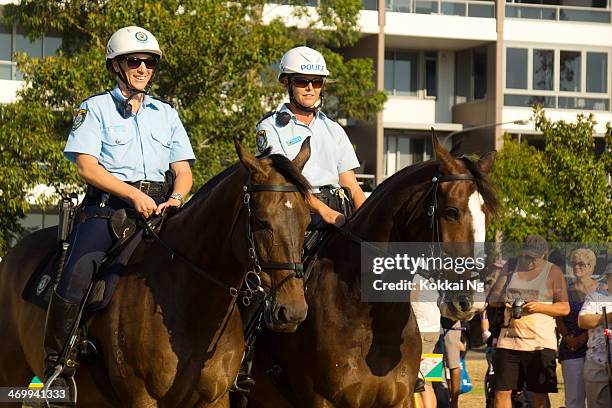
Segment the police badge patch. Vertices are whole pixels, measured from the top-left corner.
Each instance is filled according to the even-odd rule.
[[[256,138],[257,146],[259,153],[263,153],[267,147],[268,143],[267,139],[266,132],[265,130],[259,130],[257,133]]]
[[[79,109],[73,121],[72,130],[73,131],[77,130],[80,127],[84,121],[87,113],[87,109]]]
[[[145,42],[148,40],[148,36],[144,32],[140,31],[135,34],[135,38],[140,42]]]

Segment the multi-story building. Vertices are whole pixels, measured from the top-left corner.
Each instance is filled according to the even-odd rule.
[[[593,113],[597,121],[596,132],[599,137],[604,135],[606,122],[612,121],[610,79],[610,55],[612,51],[612,25],[610,0],[404,0],[364,0],[360,17],[361,39],[355,47],[344,51],[346,57],[371,57],[374,63],[378,88],[387,92],[388,98],[383,111],[373,123],[354,123],[349,117],[347,131],[357,147],[358,156],[364,163],[363,172],[373,174],[380,181],[406,165],[430,158],[432,151],[429,128],[434,127],[439,136],[461,131],[462,151],[480,153],[500,147],[501,137],[505,131],[524,138],[535,144],[543,143],[532,124],[515,124],[531,117],[531,104],[542,104],[551,118],[575,122],[577,113]],[[270,18],[290,15],[287,5],[269,4],[265,15]],[[603,137],[597,139],[597,150],[604,149]],[[483,130],[466,131],[471,127],[485,125]]]
[[[553,119],[575,120],[577,112],[593,113],[597,121],[596,133],[602,137],[607,122],[612,121],[611,100],[612,8],[608,0],[476,0],[363,0],[359,22],[362,35],[357,45],[343,51],[346,57],[369,57],[373,60],[378,88],[387,92],[389,97],[384,109],[372,123],[360,123],[347,118],[346,127],[362,163],[361,173],[373,174],[378,182],[404,166],[432,157],[430,127],[434,127],[439,136],[462,131],[462,151],[481,153],[499,147],[504,131],[525,138],[535,144],[542,143],[532,123],[524,125],[511,123],[530,118],[532,104],[541,103]],[[22,84],[13,56],[13,52],[27,52],[31,55],[53,55],[60,46],[61,39],[52,35],[31,42],[20,28],[0,26],[0,103],[14,100],[16,91]],[[282,17],[291,25],[291,11],[284,1],[270,1],[264,13],[266,19]],[[471,126],[490,125],[481,130],[467,131]],[[0,0],[0,13],[2,6],[15,0]],[[601,137],[597,143],[597,149],[604,149]]]

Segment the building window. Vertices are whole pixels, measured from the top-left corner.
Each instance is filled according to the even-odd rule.
[[[383,164],[386,178],[391,175],[407,166],[431,159],[433,154],[433,147],[431,141],[431,136],[424,133],[390,129],[386,129],[384,139],[385,151]]]
[[[607,83],[608,79],[608,56],[606,53],[598,52],[587,52],[587,66],[586,79],[587,83],[586,88],[586,92],[601,93],[607,93],[608,91]]]
[[[540,104],[547,108],[610,111],[610,91],[608,85],[608,69],[610,54],[607,52],[554,49],[524,48],[507,47],[506,52],[506,91],[504,95],[504,105],[509,106],[519,106],[523,107],[535,104]]]
[[[540,90],[554,90],[554,50],[533,49],[533,88]]]
[[[396,50],[389,50],[385,52],[385,90],[394,95],[416,95],[417,89],[417,74],[418,66],[417,64],[418,56],[417,52],[402,51]]]
[[[527,49],[515,48],[507,48],[506,53],[506,88],[519,89],[527,89],[528,63],[527,61],[528,57]]]
[[[27,37],[27,33],[23,30],[14,26],[0,25],[0,79],[7,80],[22,80],[22,74],[18,69],[14,58],[15,53],[26,53],[31,57],[38,58],[56,55],[62,44],[62,38],[46,35],[42,38],[31,40]]]
[[[486,98],[486,89],[487,77],[486,73],[487,69],[487,57],[486,48],[475,48],[473,51],[473,98],[477,100]]]
[[[513,18],[534,19],[560,21],[571,21],[601,23],[610,23],[610,10],[607,0],[506,0],[506,18]]]
[[[481,47],[457,52],[455,56],[455,87],[456,103],[462,103],[486,98],[487,86],[487,54],[486,47]]]
[[[431,97],[437,97],[437,52],[425,52],[425,86],[426,96]]]
[[[581,88],[580,86],[581,74],[581,52],[573,51],[560,51],[560,91],[580,92]]]

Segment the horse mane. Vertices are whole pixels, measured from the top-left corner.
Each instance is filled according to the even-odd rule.
[[[296,186],[300,194],[306,199],[312,188],[310,184],[295,166],[291,160],[279,154],[274,154],[258,159],[261,161],[268,160],[272,168],[279,173],[290,183]],[[184,209],[199,201],[205,197],[218,185],[224,180],[232,175],[242,166],[239,162],[232,165],[210,179],[195,193],[185,206]]]
[[[483,199],[487,210],[492,214],[497,214],[500,208],[500,204],[494,187],[490,181],[487,174],[481,170],[476,159],[474,157],[462,156],[457,158],[461,160],[474,177],[477,188]]]
[[[210,179],[201,187],[198,190],[185,205],[182,210],[184,210],[208,195],[215,187],[232,174],[240,167],[240,163],[235,163]]]
[[[392,189],[390,190],[395,191],[398,189],[395,185],[398,180],[404,180],[404,176],[405,177],[420,171],[425,167],[433,166],[435,162],[431,160],[422,162],[407,166],[393,174],[376,187],[370,196],[367,201],[374,199],[379,195],[383,194],[388,189]]]
[[[492,214],[496,214],[500,207],[500,203],[497,197],[496,192],[486,173],[481,170],[476,159],[472,157],[465,156],[461,156],[456,158],[462,162],[470,173],[474,176],[476,186],[484,201],[486,209]],[[383,194],[388,188],[392,191],[398,190],[396,185],[398,180],[403,180],[411,175],[415,175],[426,168],[431,167],[437,167],[437,162],[434,160],[427,160],[429,161],[420,162],[416,164],[405,167],[385,180],[376,188],[367,200],[374,199],[379,195]]]

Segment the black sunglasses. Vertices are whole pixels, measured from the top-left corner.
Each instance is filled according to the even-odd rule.
[[[157,66],[158,60],[154,58],[144,58],[128,57],[124,59],[126,62],[128,68],[131,69],[136,69],[140,67],[142,62],[143,63],[144,63],[146,68],[149,69],[153,69]]]
[[[313,84],[312,85],[314,89],[321,89],[324,83],[324,79],[322,78],[318,78],[310,79],[303,77],[294,77],[292,81],[293,85],[299,88],[304,88],[308,87],[309,84]]]

